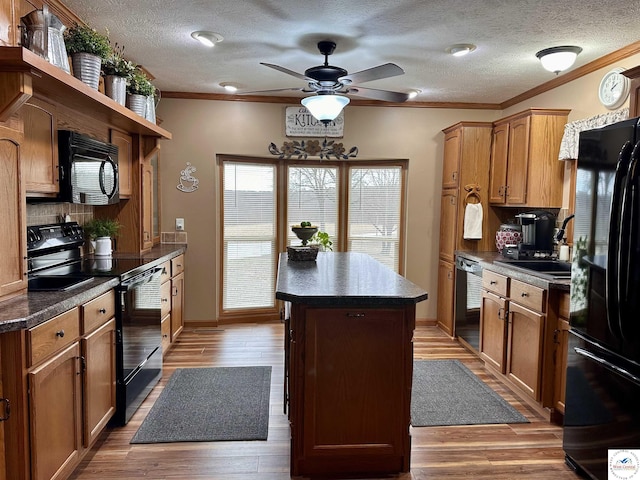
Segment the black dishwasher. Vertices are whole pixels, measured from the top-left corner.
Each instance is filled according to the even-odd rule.
[[[455,334],[461,341],[477,352],[479,351],[480,328],[480,310],[482,298],[482,267],[479,262],[470,259],[456,254],[455,299],[455,311],[454,309]]]

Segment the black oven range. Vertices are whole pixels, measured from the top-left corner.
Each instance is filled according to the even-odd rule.
[[[120,279],[116,290],[116,412],[111,423],[115,425],[125,425],[162,376],[161,318],[160,277],[162,270],[159,260],[149,260],[136,256],[121,258],[111,256],[82,258],[80,248],[84,243],[84,231],[76,222],[62,223],[27,227],[27,250],[30,292],[43,291],[68,291],[91,282],[97,277],[111,277]]]

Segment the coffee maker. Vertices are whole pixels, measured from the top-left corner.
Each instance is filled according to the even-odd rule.
[[[552,212],[538,210],[517,214],[516,216],[522,228],[522,240],[518,247],[518,258],[541,257],[550,257],[554,250],[553,238],[556,221],[556,217]]]

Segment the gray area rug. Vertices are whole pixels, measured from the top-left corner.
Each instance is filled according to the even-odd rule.
[[[178,369],[173,373],[164,389],[131,441],[131,443],[152,443],[214,441],[266,440],[268,432],[271,366],[253,366],[251,367],[231,367]]]
[[[419,360],[414,362],[411,411],[411,424],[415,427],[484,424],[528,423],[528,420],[482,381],[458,360]]]

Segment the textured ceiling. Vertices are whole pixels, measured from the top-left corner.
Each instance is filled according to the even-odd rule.
[[[225,93],[219,84],[226,81],[237,84],[245,91],[305,87],[304,81],[260,65],[260,62],[272,63],[300,73],[311,66],[323,64],[316,46],[317,40],[332,39],[338,46],[329,63],[354,72],[391,61],[405,70],[405,75],[366,83],[363,87],[401,91],[422,90],[417,102],[442,102],[501,103],[556,77],[543,69],[534,54],[541,49],[559,45],[577,45],[583,48],[573,69],[639,40],[640,1],[590,0],[342,0],[63,0],[65,4],[81,18],[99,31],[109,30],[111,39],[125,46],[125,56],[142,65],[156,77],[154,84],[162,91]],[[220,33],[225,39],[212,49],[202,46],[189,35],[197,29]],[[447,47],[458,42],[478,45],[472,54],[458,58],[444,53]],[[290,91],[279,95],[293,96]]]

